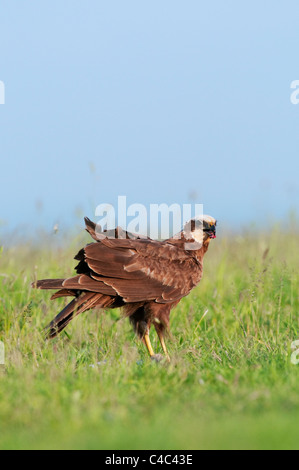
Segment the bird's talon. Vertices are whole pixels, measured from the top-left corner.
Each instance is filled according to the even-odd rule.
[[[157,363],[162,361],[166,359],[165,356],[164,356],[161,354],[155,354],[151,356],[151,360],[157,362]]]

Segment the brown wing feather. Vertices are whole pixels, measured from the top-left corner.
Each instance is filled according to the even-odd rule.
[[[97,281],[93,279],[88,275],[79,275],[74,277],[67,279],[63,281],[62,286],[64,288],[70,289],[85,290],[114,296],[117,295],[116,291],[109,285],[102,281]]]
[[[84,220],[85,220],[86,230],[96,242],[97,241],[100,239],[98,239],[96,231],[97,227],[95,223],[91,221],[88,217],[85,217]],[[98,229],[100,229],[100,226],[98,226]]]
[[[124,230],[120,227],[110,230],[106,230],[102,231],[101,226],[97,225],[93,222],[87,217],[83,218],[85,219],[86,230],[91,236],[94,240],[98,242],[105,238],[126,239],[148,239],[148,237],[135,234]]]
[[[87,281],[83,275],[78,284],[88,285],[88,290],[92,289],[93,283],[104,283],[107,289],[110,288],[127,302],[134,302],[154,300],[160,303],[172,302],[188,294],[193,287],[199,282],[202,272],[202,268],[198,261],[180,248],[167,243],[156,242],[151,240],[105,239],[97,243],[86,246],[84,250],[84,258],[79,263],[78,268],[82,269],[82,263],[91,270]],[[63,286],[70,288],[70,283]]]
[[[69,292],[87,291],[115,297],[122,297],[125,302],[137,302],[154,300],[159,303],[170,303],[187,295],[200,280],[202,275],[202,266],[198,259],[187,252],[179,245],[174,245],[168,242],[159,242],[148,239],[112,238],[104,238],[88,245],[78,253],[75,258],[79,261],[77,268],[77,276],[65,279],[38,281],[36,287],[44,289],[59,289],[57,296],[65,295]],[[88,218],[85,223],[91,235],[95,235],[95,225]],[[120,230],[116,229],[115,234],[119,236]]]

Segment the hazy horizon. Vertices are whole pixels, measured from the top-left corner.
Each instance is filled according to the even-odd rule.
[[[62,230],[83,224],[83,215],[95,219],[95,207],[103,203],[116,204],[118,196],[127,195],[128,204],[170,204],[200,203],[204,205],[204,212],[212,215],[224,225],[236,229],[253,224],[264,226],[278,220],[288,220],[290,211],[297,212],[299,207],[298,148],[299,105],[292,98],[292,83],[299,79],[297,56],[299,3],[293,0],[282,3],[275,1],[237,3],[232,1],[203,4],[192,0],[186,4],[176,1],[142,3],[135,1],[106,3],[93,0],[85,4],[77,0],[61,2],[33,0],[25,3],[6,2],[1,5],[0,28],[1,53],[0,62],[0,81],[5,87],[5,104],[0,104],[0,152],[1,158],[0,187],[0,233],[9,233],[24,226],[33,233],[41,227],[50,232],[57,223]]]

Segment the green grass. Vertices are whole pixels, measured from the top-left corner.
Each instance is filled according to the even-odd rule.
[[[299,367],[291,363],[291,343],[299,338],[299,260],[298,256],[299,236],[294,230],[284,231],[274,228],[270,234],[247,234],[233,238],[221,236],[212,243],[206,258],[204,280],[171,314],[171,336],[167,342],[172,359],[171,365],[151,363],[143,346],[135,339],[127,319],[122,319],[120,310],[108,312],[87,312],[73,321],[65,334],[51,342],[44,342],[42,328],[54,317],[65,301],[50,302],[48,292],[32,290],[29,284],[37,278],[58,277],[72,274],[72,257],[81,246],[82,240],[77,238],[66,248],[55,249],[47,240],[47,246],[21,245],[2,249],[0,255],[0,340],[4,342],[6,350],[5,366],[0,366],[0,449],[73,449],[236,449],[240,448],[273,449],[299,448]],[[162,352],[153,332],[152,339],[157,352]]]

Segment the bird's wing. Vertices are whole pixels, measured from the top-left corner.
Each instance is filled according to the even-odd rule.
[[[105,286],[106,291],[112,289],[127,302],[135,302],[149,300],[155,300],[160,303],[166,303],[175,301],[188,294],[193,287],[199,282],[202,272],[202,267],[200,263],[183,250],[168,243],[159,242],[147,239],[143,240],[119,239],[104,239],[97,243],[92,243],[79,252],[76,258],[81,262],[77,267],[77,274],[82,276],[81,281],[87,282],[86,276],[90,279],[89,283],[94,285],[98,282]],[[67,281],[64,286],[69,287]]]
[[[150,239],[146,236],[143,236],[129,232],[125,231],[120,227],[110,230],[102,230],[101,226],[94,223],[87,217],[85,217],[85,222],[86,230],[95,241],[100,242],[105,238],[128,239]]]

